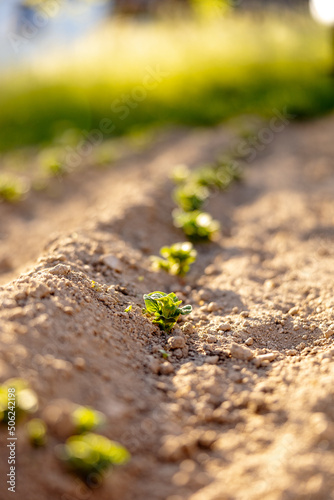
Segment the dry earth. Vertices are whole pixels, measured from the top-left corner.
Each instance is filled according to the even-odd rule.
[[[1,229],[9,236],[3,247],[8,254],[23,256],[25,243],[34,234],[28,255],[17,263],[28,263],[53,228],[60,230],[64,222],[69,233],[54,237],[29,271],[0,289],[0,381],[12,376],[24,377],[38,394],[40,405],[38,413],[49,421],[49,436],[46,448],[35,450],[28,445],[23,426],[18,427],[17,499],[22,500],[258,500],[334,500],[334,313],[333,309],[334,255],[334,166],[333,117],[310,124],[291,124],[246,167],[244,181],[212,199],[208,210],[222,221],[223,231],[218,243],[198,247],[199,258],[184,284],[165,274],[150,272],[149,254],[156,254],[162,245],[182,240],[182,234],[172,227],[170,212],[173,207],[168,171],[174,163],[187,162],[192,165],[214,156],[234,139],[222,129],[176,134],[147,153],[116,166],[114,170],[90,176],[83,194],[75,189],[85,180],[73,179],[57,215],[54,200],[29,201],[34,216],[16,232],[8,227],[23,215],[2,205]],[[101,487],[90,490],[64,469],[53,453],[55,445],[64,441],[70,432],[65,418],[68,401],[95,407],[108,415],[104,434],[128,447],[133,457],[129,464],[107,475]],[[141,315],[143,293],[155,290],[176,291],[195,311],[175,332],[177,349],[172,349],[167,337]],[[16,497],[6,490],[7,459],[6,428],[1,429],[1,500]],[[159,349],[170,350],[169,362],[162,359]],[[91,287],[92,279],[100,285],[99,291]],[[129,304],[134,304],[130,314],[123,311]]]

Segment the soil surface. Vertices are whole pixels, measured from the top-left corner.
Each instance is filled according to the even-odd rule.
[[[213,158],[237,140],[224,129],[172,133],[146,153],[128,158],[109,171],[73,177],[63,184],[63,192],[57,200],[40,197],[16,208],[1,205],[1,233],[6,236],[2,252],[11,261],[12,271],[4,265],[3,282],[19,274],[17,269],[35,259],[28,271],[0,288],[0,382],[17,375],[28,381],[39,397],[38,415],[48,421],[48,443],[43,449],[33,449],[27,442],[24,424],[17,425],[17,474],[16,497],[20,500],[259,500],[334,500],[334,309],[334,211],[333,116],[314,123],[290,125],[261,150],[252,165],[246,162],[244,179],[227,192],[214,195],[207,208],[222,223],[222,235],[216,243],[197,246],[199,257],[185,281],[150,270],[150,254],[157,254],[161,246],[185,239],[172,225],[172,184],[167,177],[172,165],[185,162],[192,166]],[[131,462],[106,475],[100,488],[88,488],[59,462],[53,449],[71,434],[67,411],[72,402],[91,406],[108,416],[102,434],[126,446],[132,454]],[[168,337],[142,315],[143,294],[156,290],[176,292],[194,310]],[[7,428],[0,429],[1,444],[0,459],[1,499],[14,498],[5,485],[8,471]],[[159,349],[167,350],[170,355],[165,361]],[[50,240],[51,230],[61,233]],[[131,303],[132,312],[124,312]]]

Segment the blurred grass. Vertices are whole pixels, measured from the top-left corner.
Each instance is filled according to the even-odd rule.
[[[101,119],[109,118],[115,127],[111,133],[104,133],[104,138],[133,133],[148,127],[170,124],[199,125],[214,125],[233,116],[248,113],[270,117],[276,109],[290,113],[301,119],[317,116],[334,108],[333,80],[329,76],[331,61],[329,33],[306,16],[283,12],[279,14],[231,15],[224,18],[202,22],[195,20],[175,20],[140,23],[128,20],[106,24],[100,32],[71,48],[49,54],[42,61],[3,75],[0,85],[0,151],[10,150],[21,146],[48,143],[67,129],[78,129],[80,133],[100,127]],[[163,72],[152,89],[147,87],[147,76],[159,68]],[[131,95],[130,106],[121,102]],[[126,114],[123,105],[129,107]]]

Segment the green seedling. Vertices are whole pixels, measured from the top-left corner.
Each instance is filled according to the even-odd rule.
[[[153,323],[158,325],[160,329],[169,333],[172,329],[181,315],[191,314],[192,310],[192,306],[190,305],[179,307],[182,302],[173,292],[169,294],[162,292],[156,291],[143,296],[145,303],[146,309],[143,309],[143,313],[147,315],[151,319]]]
[[[191,264],[195,262],[197,255],[197,251],[193,247],[192,243],[188,242],[184,242],[180,243],[176,243],[169,247],[167,246],[161,248],[160,253],[161,257],[155,256],[151,257],[154,270],[164,270],[170,274],[183,277],[189,272]]]
[[[232,157],[230,159],[226,159],[226,157],[221,157],[221,158],[217,160],[217,169],[221,171],[221,172],[225,171],[225,173],[231,180],[231,182],[238,181],[242,179],[243,172],[242,168],[238,162],[234,161]]]
[[[48,174],[53,177],[56,177],[65,175],[66,171],[66,169],[62,163],[55,161],[48,165],[47,170]]]
[[[194,182],[202,186],[206,187],[210,189],[215,189],[224,190],[228,188],[234,180],[240,180],[241,173],[240,169],[235,163],[224,161],[218,163],[215,165],[208,165],[201,167],[194,172]]]
[[[188,212],[196,210],[201,209],[209,197],[209,192],[208,188],[195,182],[191,182],[180,186],[174,190],[173,196],[175,201],[181,209]]]
[[[66,168],[61,158],[61,148],[50,148],[42,151],[39,155],[39,163],[42,169],[47,176],[56,177],[65,175],[67,172]]]
[[[0,386],[0,422],[9,423],[14,420],[17,424],[25,415],[36,412],[38,408],[38,401],[36,393],[31,389],[29,387],[28,383],[22,379],[18,378],[14,378],[8,380]]]
[[[45,422],[41,419],[36,418],[29,421],[26,425],[27,432],[29,440],[32,446],[36,447],[40,447],[45,446],[46,442],[46,434],[47,428]]]
[[[59,445],[56,449],[58,457],[65,462],[68,467],[79,476],[88,481],[90,475],[94,474],[100,476],[102,472],[113,466],[123,465],[129,461],[130,455],[126,448],[115,442],[103,436],[93,433],[87,433],[87,434],[71,436],[64,445]]]
[[[4,174],[0,176],[0,200],[3,200],[7,202],[14,203],[20,201],[24,196],[27,193],[28,189],[27,185],[20,179],[17,176]]]
[[[171,354],[167,352],[163,349],[160,349],[159,352],[166,361],[170,356]]]
[[[72,420],[74,424],[76,432],[79,434],[87,432],[95,429],[101,426],[105,423],[106,419],[104,414],[89,407],[79,406],[72,412]]]
[[[185,212],[179,209],[175,209],[173,212],[173,218],[175,227],[182,229],[191,242],[204,242],[213,241],[217,236],[220,229],[220,225],[218,221],[214,220],[210,214],[198,210],[190,212]]]
[[[132,311],[132,307],[134,306],[130,305],[124,310],[124,312],[128,312],[127,313]]]
[[[174,167],[170,176],[170,177],[176,185],[177,184],[182,184],[186,182],[189,177],[191,172],[190,171],[189,167],[186,166],[181,164]]]

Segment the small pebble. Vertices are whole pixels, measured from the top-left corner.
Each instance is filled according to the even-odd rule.
[[[211,299],[212,293],[210,291],[203,289],[199,291],[198,294],[199,299],[206,301],[209,301]]]
[[[217,273],[217,270],[215,266],[211,264],[205,268],[204,273],[207,275],[212,275]]]
[[[328,338],[329,338],[334,335],[334,324],[333,324],[331,325],[330,325],[328,329],[325,333],[325,337]]]
[[[217,303],[213,302],[211,302],[207,307],[207,311],[210,312],[215,312],[219,310],[219,307]]]
[[[182,349],[185,345],[185,338],[180,336],[173,336],[168,338],[168,344],[171,350],[172,349]]]
[[[181,330],[184,334],[189,335],[193,334],[194,332],[194,327],[190,322],[186,322],[185,324],[181,326]]]
[[[218,326],[218,330],[225,331],[230,331],[231,329],[231,325],[227,323],[222,323]]]
[[[289,350],[287,350],[286,353],[288,356],[294,356],[298,354],[297,350],[293,349]]]
[[[288,313],[291,315],[295,315],[299,313],[299,308],[298,306],[294,306],[296,307],[291,308]]]
[[[207,335],[206,340],[209,343],[215,343],[217,341],[217,337],[214,335]]]
[[[207,363],[213,365],[217,364],[219,360],[219,356],[217,355],[213,355],[215,356],[206,356],[205,361]]]
[[[86,363],[84,359],[80,357],[76,357],[74,360],[74,366],[78,369],[80,370],[84,370],[86,365]]]
[[[56,275],[60,276],[69,274],[71,271],[71,270],[70,266],[65,265],[61,264],[59,264],[52,268],[51,268],[48,270],[50,274]]]
[[[264,284],[265,288],[268,290],[272,290],[277,287],[277,285],[275,281],[273,280],[267,280]]]
[[[177,359],[181,359],[183,357],[183,353],[182,349],[178,348],[179,349],[175,349],[173,353],[173,357],[174,355]]]
[[[169,362],[165,361],[160,365],[159,370],[160,374],[164,375],[168,375],[174,372],[174,368],[172,364]]]
[[[264,366],[268,366],[270,362],[274,361],[278,355],[278,353],[265,353],[267,354],[260,355],[254,358],[253,361],[256,367]]]
[[[245,345],[248,346],[249,346],[253,345],[254,341],[255,340],[251,337],[250,337],[245,341]]]
[[[246,360],[246,361],[251,359],[255,356],[254,355],[253,351],[252,351],[246,347],[241,346],[235,343],[233,343],[230,348],[231,356],[237,359]]]
[[[157,374],[159,373],[160,365],[160,361],[158,360],[159,359],[153,358],[149,361],[149,367],[152,372],[152,373]]]

